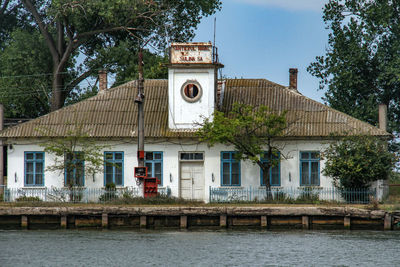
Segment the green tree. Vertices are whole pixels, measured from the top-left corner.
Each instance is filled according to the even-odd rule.
[[[395,161],[395,155],[387,150],[387,142],[376,137],[370,136],[352,136],[343,138],[330,144],[329,148],[324,151],[323,155],[326,160],[323,172],[326,175],[332,177],[334,186],[340,189],[368,188],[372,182],[382,179],[388,179],[394,167]]]
[[[6,41],[10,38],[11,32],[16,28],[22,28],[28,26],[26,22],[27,18],[25,13],[21,9],[22,6],[20,2],[15,0],[0,0],[0,51],[5,48]]]
[[[266,186],[267,193],[267,197],[271,199],[271,189],[269,173],[270,168],[279,164],[279,157],[282,156],[279,152],[279,146],[275,143],[276,138],[282,137],[287,126],[286,117],[286,112],[279,114],[274,113],[266,106],[261,105],[256,107],[250,105],[235,103],[231,111],[226,113],[219,111],[215,111],[212,119],[206,117],[203,122],[199,124],[201,127],[197,133],[201,141],[205,141],[211,146],[217,143],[228,145],[232,145],[237,152],[236,156],[238,160],[249,160],[260,167],[263,172],[263,180]],[[264,161],[260,160],[263,155],[268,160]]]
[[[156,48],[164,47],[167,37],[176,41],[190,40],[194,34],[193,30],[203,17],[214,13],[222,4],[217,0],[202,0],[198,1],[184,0],[128,0],[114,1],[108,0],[104,1],[62,0],[44,1],[22,0],[23,5],[31,20],[31,24],[42,34],[45,44],[51,55],[52,63],[52,79],[51,110],[56,110],[63,106],[69,94],[81,81],[97,72],[98,68],[106,66],[105,62],[101,62],[101,57],[97,58],[100,52],[119,45],[122,41],[129,41],[132,47],[140,45],[144,39],[151,40],[150,45]],[[80,74],[70,80],[65,79],[63,73],[71,71],[68,67],[70,62],[74,62],[79,55],[83,60],[83,64],[74,64],[74,71]]]
[[[376,125],[378,119],[377,112],[378,104],[382,103],[388,105],[389,131],[394,132],[399,132],[400,126],[400,14],[400,1],[376,0],[372,1],[358,0],[330,0],[325,6],[323,12],[323,20],[330,31],[328,45],[325,56],[318,56],[315,61],[308,67],[308,71],[316,77],[320,78],[320,88],[327,88],[325,99],[330,106],[369,123]]]
[[[60,175],[66,173],[66,185],[70,188],[82,186],[83,176],[95,175],[97,173],[103,171],[104,161],[102,150],[109,147],[108,145],[100,144],[88,135],[84,128],[84,124],[74,123],[68,123],[71,129],[67,132],[65,137],[56,138],[52,138],[40,144],[44,149],[44,151],[53,155],[54,157],[54,161],[46,167],[46,171],[59,172]],[[37,130],[49,136],[53,136],[52,131],[46,128],[38,128]]]
[[[0,87],[0,102],[5,106],[5,116],[15,118],[33,118],[45,114],[49,112],[49,102],[51,91],[51,75],[36,75],[34,74],[51,73],[52,64],[50,55],[47,49],[43,49],[44,45],[43,39],[39,33],[35,31],[30,32],[26,30],[16,29],[11,35],[4,50],[0,52]]]

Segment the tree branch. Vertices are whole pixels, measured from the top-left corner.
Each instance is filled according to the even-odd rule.
[[[78,34],[74,37],[74,42],[78,42],[81,38],[86,38],[97,34],[104,33],[112,32],[116,31],[125,30],[129,31],[130,30],[136,31],[137,30],[147,30],[145,29],[135,28],[123,26],[117,26],[119,27],[114,27],[103,29],[96,30],[82,33]]]
[[[11,0],[6,0],[3,4],[1,10],[0,9],[0,14],[4,14],[7,7],[10,1]]]
[[[83,73],[77,78],[65,87],[66,93],[67,93],[75,87],[81,82],[88,77],[89,77],[92,72],[92,70],[89,70]]]
[[[33,5],[31,0],[21,0],[21,1],[27,10],[31,12],[35,19],[38,24],[40,30],[44,37],[45,41],[50,49],[50,53],[52,54],[53,60],[55,62],[59,60],[59,54],[56,48],[56,46],[53,38],[47,30],[46,26],[43,21],[35,6]]]

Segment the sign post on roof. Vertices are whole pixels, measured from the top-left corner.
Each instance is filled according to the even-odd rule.
[[[170,50],[170,58],[171,64],[213,64],[213,47],[212,43],[172,43]]]

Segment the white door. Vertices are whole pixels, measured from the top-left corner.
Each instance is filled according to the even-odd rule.
[[[191,199],[204,200],[204,171],[203,162],[181,162],[181,197],[187,199]]]

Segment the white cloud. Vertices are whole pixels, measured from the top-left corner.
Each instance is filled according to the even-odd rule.
[[[321,12],[324,5],[324,4],[328,2],[328,0],[234,0],[237,2],[248,4],[261,6],[270,7],[280,8],[288,10],[308,10],[312,11]]]

